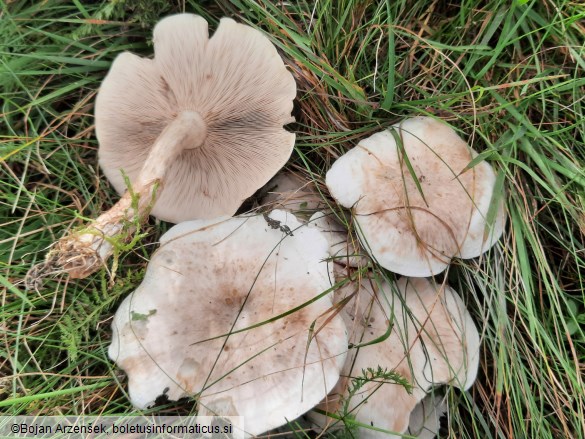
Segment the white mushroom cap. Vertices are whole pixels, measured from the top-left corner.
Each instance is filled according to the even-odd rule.
[[[448,383],[463,390],[469,389],[476,379],[479,367],[479,358],[480,340],[477,328],[459,295],[449,285],[438,285],[426,279],[404,277],[397,281],[397,287],[404,297],[407,308],[413,313],[414,323],[420,332],[419,339],[425,345],[420,347],[424,351],[425,361],[424,374],[418,380],[419,384],[427,391],[436,384]]]
[[[322,231],[328,240],[329,244],[329,252],[335,263],[354,268],[365,267],[369,262],[367,257],[361,255],[358,243],[351,240],[346,229],[335,217],[333,212],[329,211],[319,211],[312,215],[307,224],[311,227],[315,227]]]
[[[317,210],[325,208],[326,204],[316,188],[314,183],[293,172],[287,171],[281,171],[272,179],[267,184],[268,192],[261,200],[261,204],[276,209],[286,210],[293,213],[297,218],[310,215]]]
[[[447,412],[448,408],[446,398],[439,395],[433,392],[428,394],[418,403],[410,414],[409,423],[407,434],[418,439],[433,439],[438,436],[440,428],[440,418]]]
[[[343,206],[352,209],[363,246],[385,268],[404,275],[424,277],[439,273],[446,268],[452,257],[458,256],[466,258],[479,256],[500,238],[505,220],[502,204],[500,205],[494,223],[485,236],[486,221],[495,183],[495,173],[487,162],[481,162],[465,172],[466,167],[477,155],[449,126],[428,117],[415,117],[393,126],[402,140],[404,155],[390,130],[377,133],[361,142],[337,160],[327,174],[326,183],[333,197]],[[416,175],[418,182],[413,179],[408,162]]]
[[[155,217],[172,222],[234,214],[243,201],[269,180],[287,161],[292,152],[295,136],[282,128],[293,120],[291,113],[297,85],[273,45],[261,32],[223,17],[213,37],[209,38],[207,22],[201,17],[190,14],[179,14],[161,20],[154,29],[154,59],[141,58],[128,52],[118,55],[100,89],[96,102],[96,131],[100,146],[99,160],[104,173],[121,195],[127,190],[121,170],[135,183],[149,158],[154,143],[164,130],[181,117],[193,127],[193,131],[183,130],[173,139],[178,146],[168,145],[168,154],[177,154],[164,170],[164,183],[152,212]],[[154,165],[163,159],[150,157]]]
[[[360,438],[397,438],[409,428],[411,413],[434,385],[449,383],[466,390],[473,383],[479,366],[479,337],[476,327],[458,295],[449,286],[439,287],[425,279],[401,278],[394,287],[384,281],[377,283],[366,278],[359,286],[350,283],[336,292],[336,301],[340,301],[355,291],[356,296],[345,306],[343,316],[350,333],[350,342],[359,347],[349,352],[340,382],[320,408],[328,412],[335,412],[344,398],[349,398],[348,385],[351,379],[362,375],[362,370],[382,368],[398,373],[412,384],[412,394],[399,384],[370,381],[349,399],[349,413],[360,423],[374,428],[360,428]],[[382,341],[375,341],[386,334],[389,324],[393,325],[389,337]],[[311,414],[312,419],[324,425],[323,419]],[[396,433],[389,436],[379,429]]]
[[[184,222],[172,228],[161,239],[161,246],[150,261],[143,283],[120,305],[113,322],[113,335],[108,355],[128,374],[130,399],[135,406],[142,408],[149,406],[163,393],[172,401],[185,396],[196,396],[201,408],[199,414],[237,415],[245,417],[245,429],[250,434],[256,435],[284,424],[315,406],[336,384],[347,350],[347,335],[342,318],[331,314],[331,295],[315,298],[331,286],[326,264],[321,261],[327,257],[327,241],[318,230],[301,225],[290,213],[275,211],[270,214],[270,225],[262,216],[229,218]],[[313,303],[270,323],[266,322],[314,299]]]

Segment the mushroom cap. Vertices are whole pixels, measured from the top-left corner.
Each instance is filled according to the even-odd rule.
[[[331,295],[315,298],[331,286],[327,265],[321,261],[327,257],[327,241],[318,230],[303,226],[289,213],[274,210],[269,217],[292,230],[292,236],[271,227],[262,216],[226,218],[185,222],[170,229],[161,239],[161,246],[151,259],[143,282],[121,305],[114,317],[112,342],[108,354],[128,375],[130,399],[135,406],[142,408],[152,405],[157,397],[164,394],[172,401],[187,396],[196,396],[200,407],[199,414],[245,416],[247,433],[256,435],[284,424],[314,407],[333,387],[337,381],[347,352],[347,335],[342,318],[326,312],[332,307]],[[315,299],[312,303],[283,317],[267,321]],[[316,321],[313,332],[310,326]]]
[[[380,132],[364,140],[337,160],[326,175],[326,183],[333,197],[343,206],[352,209],[363,246],[384,267],[401,275],[422,277],[438,274],[446,268],[452,257],[459,256],[466,258],[476,257],[491,247],[502,234],[505,219],[502,203],[499,207],[494,223],[486,236],[486,217],[491,203],[495,180],[495,173],[488,163],[482,162],[462,173],[477,154],[447,125],[428,117],[414,117],[394,126],[402,140],[403,147],[420,185],[424,198],[408,168],[406,160],[390,129]]]
[[[268,192],[261,200],[261,204],[265,206],[269,206],[273,209],[279,209],[286,210],[293,213],[297,218],[306,219],[317,210],[325,208],[326,204],[318,191],[314,182],[309,180],[305,180],[302,176],[289,171],[282,171],[267,183],[266,187]]]
[[[426,395],[414,408],[410,415],[409,422],[408,435],[421,439],[434,439],[439,435],[440,425],[440,419],[448,410],[447,399],[433,392]]]
[[[419,385],[427,391],[434,385],[447,383],[463,390],[469,389],[476,379],[479,367],[479,358],[480,340],[477,328],[465,305],[455,290],[447,285],[438,285],[426,279],[403,277],[397,281],[397,286],[404,298],[406,306],[413,315],[413,323],[419,332],[418,338],[422,343],[421,348],[423,352],[425,368],[422,376],[418,378]],[[424,362],[421,356],[420,361]]]
[[[297,85],[271,42],[261,32],[223,17],[213,36],[209,39],[207,22],[201,17],[193,14],[179,14],[162,19],[154,29],[154,59],[142,58],[126,52],[116,58],[98,93],[95,112],[96,132],[99,143],[99,162],[105,174],[120,195],[127,190],[121,170],[134,182],[137,178],[155,141],[167,125],[182,112],[193,112],[200,115],[206,126],[206,138],[202,146],[184,149],[168,169],[152,215],[163,220],[174,222],[200,218],[212,218],[234,214],[243,201],[269,180],[287,161],[293,149],[295,135],[286,131],[282,126],[293,121],[291,114]]]
[[[351,379],[363,375],[362,371],[370,368],[375,370],[379,367],[398,373],[412,384],[412,394],[399,384],[370,381],[363,386],[349,400],[349,412],[360,423],[397,434],[395,436],[372,429],[360,428],[360,438],[397,438],[409,428],[411,414],[433,386],[448,383],[463,389],[469,388],[475,379],[479,364],[479,335],[474,323],[461,300],[449,286],[435,286],[426,279],[402,278],[393,286],[385,281],[377,282],[372,279],[364,279],[360,285],[351,282],[336,292],[337,303],[355,291],[355,297],[346,305],[342,314],[349,331],[350,343],[359,346],[350,350],[339,382],[332,393],[319,407],[328,412],[336,412],[341,398],[349,398],[348,385]],[[389,337],[382,341],[376,341],[387,332],[389,325],[392,325]],[[323,425],[324,420],[311,414],[311,417]]]
[[[369,263],[368,258],[360,254],[360,250],[357,242],[352,241],[343,225],[336,220],[332,211],[320,211],[313,214],[309,220],[308,225],[311,227],[316,227],[324,233],[329,243],[329,251],[334,263],[354,268],[364,267]]]

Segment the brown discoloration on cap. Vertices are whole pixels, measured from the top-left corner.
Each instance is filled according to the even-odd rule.
[[[368,258],[362,255],[363,251],[361,249],[358,242],[350,236],[344,226],[337,220],[335,214],[329,209],[318,211],[309,218],[308,226],[312,227],[316,227],[324,233],[329,243],[329,251],[331,258],[334,263],[349,267],[357,268],[366,266],[369,262]]]
[[[349,401],[349,410],[358,422],[400,434],[407,430],[409,423],[409,415],[431,387],[438,384],[451,383],[464,389],[470,387],[478,368],[478,356],[479,342],[477,330],[456,293],[447,286],[434,286],[427,279],[403,278],[397,282],[398,293],[394,293],[391,285],[385,282],[364,278],[360,284],[349,283],[335,293],[337,303],[357,291],[342,313],[350,334],[350,343],[363,346],[350,350],[342,376],[347,377],[336,386],[331,403],[322,403],[321,408],[335,409],[335,401],[349,398],[348,390],[351,379],[362,375],[362,370],[379,368],[397,372],[413,386],[412,394],[400,385],[392,383],[368,382]],[[363,428],[359,430],[361,438],[388,437],[382,433]],[[386,340],[373,344],[364,345],[384,335],[391,323],[393,325],[389,336]],[[313,418],[323,425],[327,421],[317,416]]]
[[[364,163],[362,168],[365,178],[365,185],[370,189],[356,206],[355,211],[358,216],[377,216],[376,220],[368,219],[370,227],[367,233],[371,237],[384,235],[384,229],[393,228],[401,235],[400,239],[411,243],[409,248],[419,253],[421,259],[430,256],[448,261],[450,257],[458,252],[459,244],[463,241],[472,210],[474,193],[466,193],[475,190],[475,169],[459,174],[472,159],[472,155],[466,144],[450,129],[441,124],[428,122],[421,130],[415,133],[422,141],[409,134],[405,130],[401,131],[406,154],[414,170],[417,182],[408,169],[404,156],[398,151],[396,162],[376,162],[372,171],[372,162]],[[394,242],[394,250],[399,252],[400,242]],[[443,136],[449,140],[433,141]],[[445,258],[440,258],[442,254],[449,255]]]
[[[333,166],[326,179],[333,196],[346,200],[344,206],[352,208],[362,234],[364,245],[382,265],[391,270],[406,275],[427,276],[441,272],[454,256],[462,254],[467,257],[480,255],[475,247],[482,247],[481,242],[473,245],[474,250],[461,252],[468,242],[484,232],[485,217],[494,185],[493,171],[484,161],[465,171],[467,166],[477,154],[448,126],[429,118],[412,118],[394,127],[402,138],[403,150],[399,146],[389,132],[378,133],[363,142],[350,152],[356,163],[351,165],[348,160],[340,160],[340,167]],[[487,248],[500,236],[503,222],[500,218],[499,224]],[[341,172],[351,172],[343,180]],[[338,186],[345,185],[352,188],[341,190]],[[408,161],[414,172],[409,171]],[[348,200],[353,202],[346,206]]]
[[[268,227],[264,218],[260,216],[219,221],[183,223],[170,230],[167,237],[161,238],[162,247],[152,258],[143,284],[122,305],[114,320],[114,341],[109,351],[130,376],[143,376],[146,369],[150,375],[150,383],[141,383],[133,379],[129,390],[134,404],[146,405],[165,387],[169,387],[168,396],[171,400],[190,395],[198,395],[201,405],[213,406],[223,398],[231,398],[235,410],[246,418],[246,431],[257,434],[295,418],[315,405],[337,381],[347,345],[345,328],[339,315],[326,322],[332,301],[325,297],[302,309],[268,323],[269,319],[286,313],[330,287],[326,264],[320,262],[327,256],[327,242],[318,231],[304,227],[282,241],[282,231]],[[148,335],[137,350],[135,336],[124,328],[123,321],[130,308],[137,313],[148,307],[158,309],[148,320]],[[274,218],[295,229],[301,225],[290,215],[280,211]],[[306,344],[314,321],[315,331],[308,349]],[[200,265],[189,265],[190,258],[201,261]],[[205,227],[207,233],[198,233]]]

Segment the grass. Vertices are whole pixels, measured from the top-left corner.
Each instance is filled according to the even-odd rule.
[[[123,50],[151,54],[151,28],[159,16],[184,10],[201,14],[214,26],[224,14],[267,32],[297,79],[299,92],[295,109],[297,142],[288,168],[322,185],[324,174],[335,158],[369,135],[409,115],[435,115],[450,122],[497,171],[499,192],[505,197],[508,220],[503,239],[480,260],[458,261],[448,272],[449,283],[463,295],[483,336],[480,378],[468,393],[447,392],[453,406],[448,421],[449,438],[585,438],[585,241],[585,46],[585,7],[579,1],[500,1],[464,2],[337,0],[286,2],[235,0],[231,2],[57,1],[28,2],[15,0],[0,3],[0,342],[0,412],[12,414],[106,414],[131,412],[123,375],[107,358],[110,318],[123,297],[139,285],[147,260],[168,224],[149,221],[146,236],[131,252],[121,255],[113,286],[104,272],[78,282],[57,276],[37,292],[24,291],[23,279],[30,266],[41,261],[49,245],[69,228],[80,225],[83,217],[94,217],[118,199],[97,166],[92,111],[96,92],[114,57]],[[190,404],[176,403],[161,409],[167,413],[189,410]]]

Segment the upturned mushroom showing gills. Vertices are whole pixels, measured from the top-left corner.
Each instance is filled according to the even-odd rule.
[[[440,273],[447,267],[453,257],[470,258],[477,257],[490,248],[501,236],[505,220],[502,196],[492,197],[496,181],[495,172],[485,160],[467,168],[477,154],[447,125],[428,117],[414,117],[363,140],[336,161],[326,175],[326,184],[333,198],[344,207],[352,209],[357,231],[363,246],[384,268],[403,275],[424,277]],[[494,204],[493,214],[489,211],[493,199],[497,200]]]
[[[361,284],[350,283],[336,292],[336,302],[350,299],[341,313],[348,328],[350,341],[355,347],[349,352],[340,381],[334,390],[318,408],[326,412],[337,415],[336,419],[350,416],[362,425],[371,426],[359,429],[359,438],[399,438],[409,427],[412,412],[434,386],[441,384],[450,384],[466,390],[474,383],[479,365],[479,335],[474,323],[458,295],[448,286],[435,285],[423,278],[401,278],[393,288],[388,282],[365,278]],[[357,388],[355,379],[364,376],[364,371],[396,372],[410,384],[410,389],[387,378],[371,373]],[[321,425],[331,425],[334,420],[311,412],[311,417]],[[416,427],[420,427],[420,420],[416,420]]]
[[[197,399],[200,415],[244,416],[246,433],[256,435],[282,425],[314,407],[336,384],[347,353],[347,333],[342,319],[332,308],[330,274],[324,261],[328,256],[328,243],[320,231],[301,224],[291,213],[274,211],[268,216],[237,217],[184,222],[172,228],[161,239],[161,246],[151,259],[143,283],[122,303],[115,316],[109,356],[127,373],[130,399],[137,408],[149,407],[161,395],[173,400],[188,396]]]
[[[295,135],[282,127],[295,120],[291,115],[297,85],[273,45],[261,32],[224,17],[210,39],[207,22],[199,15],[181,14],[162,19],[154,29],[154,59],[142,58],[130,53],[122,53],[115,60],[98,93],[95,112],[96,132],[99,143],[99,162],[104,173],[122,197],[116,205],[82,230],[74,232],[58,241],[49,254],[45,270],[66,272],[73,278],[83,278],[100,268],[111,253],[113,237],[128,239],[137,221],[141,221],[150,214],[162,220],[173,222],[233,215],[244,200],[262,186],[286,163],[293,149]],[[132,186],[129,190],[125,176]]]

